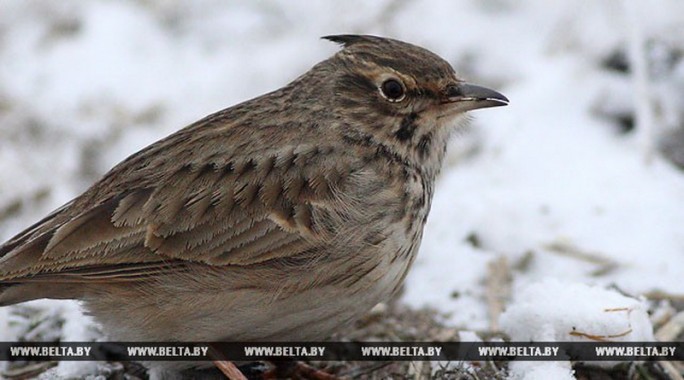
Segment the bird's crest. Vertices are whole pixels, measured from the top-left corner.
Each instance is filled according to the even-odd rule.
[[[320,37],[323,39],[328,40],[341,45],[346,48],[355,44],[366,42],[367,43],[378,42],[385,39],[380,37],[369,35],[340,34],[342,35],[331,35]]]

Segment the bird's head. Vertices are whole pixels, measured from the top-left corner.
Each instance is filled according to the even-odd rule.
[[[476,109],[508,105],[508,99],[496,91],[467,83],[458,77],[449,63],[432,52],[411,44],[391,39],[364,35],[336,35],[323,38],[343,45],[343,49],[324,64],[328,71],[332,67],[336,74],[332,86],[334,105],[341,119],[350,121],[350,127],[392,147],[399,153],[423,160],[435,153],[442,155],[451,127],[457,125],[465,112]]]

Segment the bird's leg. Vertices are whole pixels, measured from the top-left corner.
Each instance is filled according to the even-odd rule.
[[[216,360],[212,362],[228,379],[233,380],[247,380],[243,373],[235,366],[235,364],[230,361],[224,360]]]

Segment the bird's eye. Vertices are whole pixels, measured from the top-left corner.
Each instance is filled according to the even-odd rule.
[[[387,79],[381,84],[380,90],[383,96],[388,100],[392,102],[398,102],[404,99],[405,95],[405,91],[403,86],[398,80],[394,79]]]

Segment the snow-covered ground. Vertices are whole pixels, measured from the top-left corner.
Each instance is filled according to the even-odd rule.
[[[550,318],[580,297],[587,303],[608,308],[647,306],[647,302],[607,295],[598,290],[613,288],[635,297],[651,294],[684,296],[684,175],[657,150],[658,142],[684,123],[684,2],[678,0],[458,1],[278,1],[228,2],[216,0],[122,1],[26,1],[0,1],[0,238],[6,239],[73,197],[125,156],[209,113],[279,87],[336,51],[335,45],[317,38],[327,34],[370,33],[402,39],[428,48],[447,59],[469,81],[495,88],[511,98],[511,106],[474,112],[470,130],[456,133],[447,163],[438,184],[420,255],[407,281],[402,301],[417,307],[428,306],[449,314],[448,322],[462,329],[478,331],[499,328],[498,309],[508,310],[500,324],[517,339],[541,339],[514,333],[533,311]],[[56,328],[64,340],[80,340],[90,336],[72,302],[38,301],[29,304],[36,315],[68,314],[70,323]],[[0,341],[16,339],[23,331],[7,307],[0,310]],[[578,323],[595,317],[578,313]],[[63,373],[76,373],[64,363]],[[569,376],[568,368],[552,368]],[[565,285],[576,292],[558,291]]]

